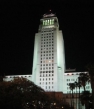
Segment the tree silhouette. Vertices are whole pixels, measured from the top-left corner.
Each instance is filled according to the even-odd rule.
[[[74,97],[73,95],[73,91],[75,88],[75,83],[69,83],[69,87],[72,92],[71,101],[71,107],[74,107],[74,99],[73,101]]]
[[[37,86],[32,82],[24,78],[16,78],[12,81],[6,82],[0,82],[0,107],[3,107],[3,109],[29,109],[27,108],[32,109],[30,108],[34,109],[33,108],[35,109],[35,107],[40,108],[38,107],[44,106],[45,102],[47,102],[47,101],[49,97],[46,95],[44,90]]]
[[[78,76],[79,82],[80,82],[84,89],[85,92],[85,87],[87,82],[90,82],[90,77],[88,73],[80,73],[79,78]]]
[[[83,106],[85,104],[86,109],[89,109],[89,102],[91,99],[91,95],[89,91],[83,91],[80,97],[81,103]]]
[[[94,109],[94,64],[88,64],[86,67],[87,71],[88,70],[90,77],[91,82],[92,94],[93,104],[92,102],[93,106],[93,109]]]

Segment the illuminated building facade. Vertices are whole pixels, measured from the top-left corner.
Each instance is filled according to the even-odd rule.
[[[9,75],[4,77],[3,80],[6,81],[10,81],[17,77],[22,77],[26,78],[31,81],[32,81],[37,85],[44,89],[46,91],[52,92],[50,91],[59,92],[64,92],[62,93],[67,94],[71,93],[68,84],[71,83],[75,83],[73,82],[78,81],[77,79],[80,73],[82,73],[82,72],[75,72],[74,70],[68,69],[70,70],[65,70],[65,61],[64,44],[63,35],[61,30],[59,30],[59,25],[57,17],[56,18],[55,14],[45,14],[41,20],[40,18],[40,23],[38,31],[39,32],[35,34],[35,38],[34,53],[33,61],[32,76],[31,74],[27,75]],[[89,82],[86,86],[86,90],[90,91],[91,93],[91,86]],[[75,92],[73,93],[78,93],[79,91],[79,89],[73,91]],[[80,92],[84,91],[83,90],[83,88],[81,88]],[[88,72],[84,72],[83,73],[87,73]]]
[[[59,30],[59,25],[57,17],[53,14],[45,14],[47,15],[43,15],[43,17],[40,21],[40,23],[38,33],[36,33],[35,38],[34,52],[33,63],[32,77],[32,81],[37,85],[41,87],[46,91],[63,91],[63,83],[65,68],[65,63],[64,48],[64,44],[62,32],[63,31]]]

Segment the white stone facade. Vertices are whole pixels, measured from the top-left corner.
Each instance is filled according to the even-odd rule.
[[[51,14],[46,16],[45,16],[40,20],[39,31],[35,36],[35,40],[34,53],[33,64],[32,79],[34,83],[41,87],[46,91],[61,91],[63,90],[63,86],[62,82],[64,77],[65,67],[64,49],[64,43],[63,38],[62,31],[59,30],[59,26],[57,17],[54,16],[56,15],[51,16]]]

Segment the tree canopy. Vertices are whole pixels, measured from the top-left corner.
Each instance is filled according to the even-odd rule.
[[[25,109],[29,106],[30,108],[30,106],[34,108],[35,105],[36,107],[36,103],[40,103],[38,104],[46,102],[48,100],[48,96],[46,95],[44,90],[37,86],[32,82],[24,78],[16,78],[12,81],[6,82],[0,82],[0,107],[3,107],[3,109]]]

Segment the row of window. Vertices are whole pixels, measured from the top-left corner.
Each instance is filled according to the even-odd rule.
[[[48,37],[47,35],[45,38],[41,38],[41,41],[45,40],[43,41],[48,40],[53,40],[55,39],[51,36]]]
[[[41,74],[40,77],[45,77],[54,76],[54,74]]]
[[[42,85],[47,84],[49,85],[50,84],[55,84],[52,82],[40,82],[40,84],[44,84]]]
[[[41,50],[50,50],[55,48],[53,47],[51,47],[47,48],[49,47],[45,48],[42,47]]]
[[[52,46],[53,47],[55,45],[51,44],[53,45],[49,44],[44,44],[46,45],[42,44],[41,47],[45,47]]]
[[[55,61],[53,60],[44,60],[40,62],[43,63],[47,63],[45,64],[53,63]]]
[[[41,83],[40,82],[40,86],[43,88],[47,88],[45,89],[49,88],[47,89],[54,88],[53,84],[52,86],[48,86],[46,83],[45,86]]]
[[[50,57],[53,53],[54,51],[52,48],[46,51],[41,51],[41,54],[46,54],[44,53],[49,54]]]
[[[53,53],[54,51],[55,50],[51,50],[47,51],[45,52],[44,50],[44,53]],[[42,50],[41,53],[43,53]]]
[[[47,79],[46,77],[46,80],[54,80],[54,78],[51,78]],[[45,79],[44,78],[40,78],[40,81],[44,81]]]
[[[53,87],[49,86],[49,89],[51,88],[52,89],[55,87],[51,86]],[[46,85],[46,89],[48,89],[47,87]]]
[[[79,91],[73,91],[73,93],[79,93]],[[67,91],[67,93],[72,93],[71,91]],[[80,92],[80,93],[82,93]]]
[[[43,56],[48,56],[53,55],[51,56],[55,55],[53,53],[51,54],[41,54],[41,58]]]
[[[52,36],[53,38],[53,32],[49,32],[51,33],[41,34],[42,36],[41,38],[46,38],[44,37],[43,36],[50,36],[48,37]]]
[[[48,40],[50,41],[46,40],[48,41],[44,40],[46,41],[42,40],[41,42],[41,46],[43,44],[53,44],[55,42],[52,40]]]
[[[48,54],[42,53],[41,56],[41,60],[50,59],[54,59],[54,56],[52,55],[53,56],[49,55],[49,52]]]
[[[54,67],[43,67],[39,69],[41,70],[44,69],[42,70],[49,69],[54,69]]]
[[[40,73],[54,73],[53,69],[52,71],[40,71]]]
[[[54,19],[46,19],[48,20],[43,20],[43,24],[44,26],[49,25],[53,25],[54,23]]]
[[[53,86],[47,86],[44,88],[49,89],[53,89],[55,87]]]
[[[89,89],[90,89],[90,86],[87,86],[84,88]],[[67,87],[67,89],[70,89],[70,87]],[[83,89],[83,87],[80,87],[81,88],[79,89]],[[78,90],[79,88],[79,87],[77,87]],[[75,89],[73,90],[76,90],[76,87]]]
[[[54,57],[46,57],[44,58],[45,57],[41,58],[41,60],[46,59],[54,59]]]
[[[41,40],[47,39],[51,40],[54,39],[54,36],[52,35],[48,36],[45,36],[41,37]]]
[[[48,43],[48,41],[46,42],[47,41],[43,42],[42,40],[41,44],[46,44],[50,43],[49,44],[54,42],[50,40]]]
[[[66,81],[75,81],[75,79],[66,79]]]
[[[45,42],[46,43],[54,43],[54,39],[52,38],[48,38],[50,39],[46,38],[44,39],[43,40],[42,38],[41,43]]]
[[[54,64],[41,64],[41,66],[54,66]]]
[[[46,37],[41,37],[41,40],[49,39],[50,40],[54,39],[53,36],[44,36]]]
[[[46,39],[50,40],[54,39],[54,36],[50,35],[51,36],[43,36],[42,35],[41,40],[48,40]]]

